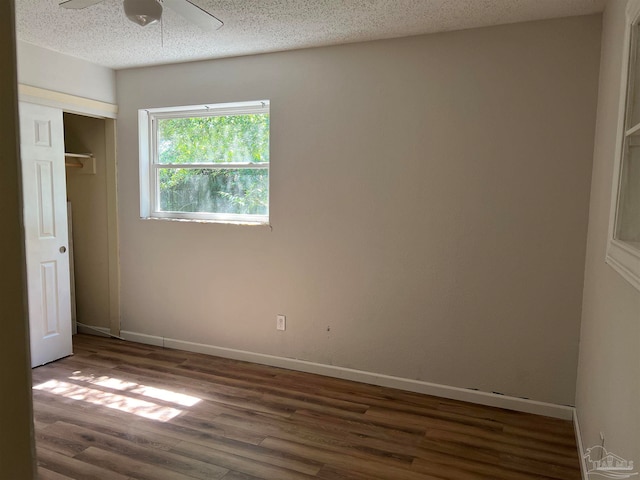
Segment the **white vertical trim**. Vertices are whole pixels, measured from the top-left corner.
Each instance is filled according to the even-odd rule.
[[[116,132],[116,119],[105,119],[105,150],[107,197],[107,231],[108,253],[108,266],[109,312],[110,334],[120,336],[120,272],[119,253],[117,179]]]
[[[138,158],[139,168],[140,207],[140,217],[145,218],[149,217],[151,212],[150,163],[151,139],[149,134],[152,130],[151,121],[151,117],[146,110],[138,110],[138,117],[139,159]]]
[[[582,480],[588,480],[588,472],[585,458],[584,457],[584,451],[578,419],[577,411],[574,407],[572,414],[573,423],[575,435],[579,458],[581,474]]]
[[[73,235],[73,220],[72,205],[70,201],[67,201],[67,214],[68,236],[68,252],[70,268],[70,296],[71,308],[72,330],[72,334],[78,333],[77,320],[77,307],[76,303],[75,280],[74,250]]]

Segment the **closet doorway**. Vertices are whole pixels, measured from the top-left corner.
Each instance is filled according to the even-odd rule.
[[[117,229],[115,195],[115,120],[90,117],[83,115],[63,112],[66,182],[70,246],[72,327],[74,332],[92,327],[101,332],[119,335],[118,265],[117,260]]]
[[[71,354],[71,334],[81,330],[118,335],[120,330],[115,135],[115,118],[85,113],[78,109],[38,102],[20,101],[25,238],[32,368]]]

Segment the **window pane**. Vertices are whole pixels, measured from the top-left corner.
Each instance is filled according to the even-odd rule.
[[[159,203],[160,211],[222,213],[268,215],[268,192],[269,186],[268,169],[194,169],[158,168],[159,184]]]
[[[237,115],[160,119],[157,122],[157,132],[158,160],[159,164],[210,163],[246,163],[269,162],[269,114],[243,114]]]
[[[616,222],[616,238],[640,249],[640,134],[631,136],[626,139],[621,175],[618,205],[618,216]]]

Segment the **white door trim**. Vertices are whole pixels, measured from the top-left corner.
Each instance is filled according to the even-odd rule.
[[[109,118],[113,119],[117,118],[118,110],[117,105],[86,98],[63,93],[23,84],[18,85],[19,100],[21,101],[59,108],[66,112],[90,116],[100,118]]]

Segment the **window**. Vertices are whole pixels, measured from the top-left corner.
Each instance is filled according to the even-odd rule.
[[[142,218],[163,218],[244,223],[269,223],[269,152],[270,144],[269,101],[260,101],[196,106],[146,109],[139,112],[141,212]]]
[[[612,203],[607,254],[607,262],[640,291],[640,0],[635,0],[629,3],[627,11],[627,27],[625,39],[625,65],[623,69],[623,88],[621,93],[618,146],[615,165]]]

